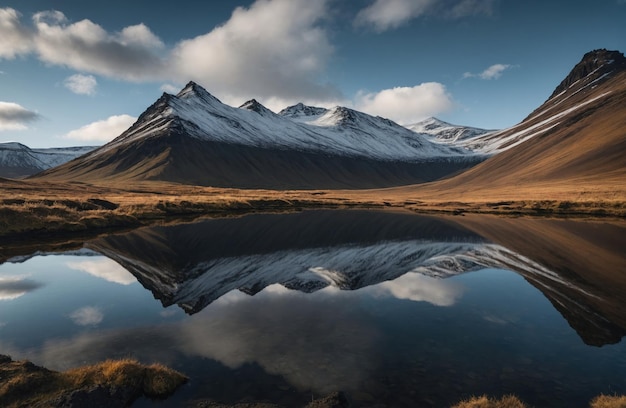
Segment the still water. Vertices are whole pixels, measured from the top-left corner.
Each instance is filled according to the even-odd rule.
[[[410,214],[363,211],[315,211],[284,215],[259,215],[148,228],[92,239],[65,252],[12,253],[0,267],[0,353],[58,370],[112,358],[133,357],[145,363],[162,362],[188,375],[192,380],[167,401],[138,400],[136,406],[182,407],[204,399],[221,402],[262,401],[293,407],[337,390],[345,391],[354,406],[448,406],[468,396],[486,393],[495,396],[513,393],[534,406],[583,406],[598,393],[626,393],[626,278],[625,229],[624,224],[554,220],[425,217]]]

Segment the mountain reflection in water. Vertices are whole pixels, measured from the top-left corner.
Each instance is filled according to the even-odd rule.
[[[198,397],[233,403],[245,397],[298,405],[312,394],[323,395],[339,389],[348,392],[356,406],[366,406],[376,400],[391,406],[443,406],[473,394],[515,392],[534,405],[569,406],[601,392],[626,392],[626,358],[620,341],[626,332],[626,253],[626,226],[621,222],[499,218],[482,216],[448,217],[420,216],[405,212],[352,211],[309,211],[292,214],[264,214],[143,228],[93,239],[54,262],[40,261],[45,253],[18,253],[0,268],[0,302],[34,310],[0,309],[0,352],[60,370],[110,358],[132,356],[146,362],[159,361],[185,372],[192,378],[191,384],[174,395],[164,406],[181,406]],[[157,307],[150,293],[167,308]],[[51,267],[53,273],[36,272]]]
[[[290,215],[252,215],[240,218],[210,220],[182,225],[143,228],[126,234],[108,236],[87,243],[88,247],[116,261],[130,272],[166,306],[177,304],[188,313],[195,313],[235,288],[253,296],[267,286],[275,283],[304,292],[311,292],[329,286],[352,290],[395,279],[409,272],[441,278],[487,268],[509,269],[518,273],[539,289],[564,316],[587,344],[598,345],[618,342],[626,333],[626,276],[618,271],[626,271],[626,228],[622,225],[561,220],[509,219],[473,216],[441,219],[404,213],[365,211],[309,211]]]

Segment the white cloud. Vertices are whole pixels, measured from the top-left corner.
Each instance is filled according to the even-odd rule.
[[[129,272],[115,261],[107,258],[96,260],[83,261],[75,262],[68,262],[67,265],[70,269],[82,271],[99,278],[103,279],[107,281],[124,285],[128,285],[137,282],[136,278]]]
[[[103,120],[97,121],[84,126],[78,129],[70,131],[63,137],[67,139],[71,139],[83,141],[108,142],[118,136],[130,127],[137,119],[137,118],[125,114],[121,115],[115,115]]]
[[[396,28],[425,13],[435,0],[376,0],[373,4],[362,10],[357,14],[355,21],[355,25],[359,26],[372,25],[375,30],[380,32],[390,29]]]
[[[164,83],[166,84],[161,85],[160,90],[164,92],[172,94],[176,94],[180,91],[182,87],[181,86],[177,86],[169,83]]]
[[[503,72],[508,69],[513,67],[512,65],[504,64],[494,64],[486,69],[482,72],[478,74],[474,74],[466,71],[463,75],[463,78],[469,78],[476,77],[484,80],[488,80],[497,79],[501,77]]]
[[[164,45],[160,39],[145,25],[142,22],[141,24],[125,27],[120,33],[118,37],[121,44],[125,46],[135,46],[158,49],[163,47]]]
[[[86,307],[80,308],[74,311],[69,316],[76,325],[85,326],[96,325],[102,322],[104,315],[102,311],[98,307],[87,306]]]
[[[338,92],[331,86],[320,84],[316,81],[333,50],[325,31],[319,24],[327,12],[326,0],[313,1],[303,0],[258,0],[248,8],[238,7],[227,22],[208,33],[179,43],[172,52],[171,64],[178,81],[194,80],[202,84],[225,100],[236,97],[253,95],[258,98],[275,97],[294,99],[305,97],[323,99],[337,96]]]
[[[370,26],[376,31],[380,32],[399,27],[407,23],[411,20],[424,15],[435,15],[445,18],[456,19],[474,15],[491,15],[493,12],[493,5],[495,0],[376,0],[367,7],[359,11],[354,21],[355,26]]]
[[[201,84],[227,102],[240,103],[252,97],[262,100],[274,98],[291,103],[306,99],[325,100],[340,98],[340,92],[334,87],[319,80],[333,51],[323,21],[328,13],[327,0],[310,1],[304,0],[257,0],[249,8],[237,7],[228,21],[203,35],[182,40],[169,49],[144,23],[126,27],[117,32],[109,32],[93,21],[86,19],[71,23],[61,11],[45,11],[34,14],[31,27],[21,23],[17,12],[12,9],[0,9],[0,38],[12,40],[0,43],[0,58],[12,58],[17,55],[33,53],[44,63],[67,67],[81,72],[130,81],[155,81],[181,83],[193,80]]]
[[[45,11],[33,15],[34,33],[34,50],[43,62],[68,67],[80,71],[94,73],[116,78],[134,81],[155,80],[162,75],[164,64],[160,54],[162,43],[144,24],[126,27],[119,33],[109,33],[96,23],[86,19],[68,25],[65,15],[58,11]]]
[[[94,95],[96,91],[97,83],[95,76],[89,75],[76,74],[71,76],[70,76],[64,80],[63,85],[68,89],[74,93],[81,95]]]
[[[19,55],[29,53],[32,49],[32,33],[22,25],[20,21],[20,14],[15,10],[11,8],[0,8],[0,39],[0,58],[12,59]]]
[[[358,93],[355,103],[355,107],[363,112],[388,118],[403,124],[414,122],[450,110],[454,105],[452,98],[446,90],[444,85],[434,82],[428,82],[412,87],[398,87],[390,89],[386,89],[376,93]]]
[[[38,114],[23,107],[16,103],[0,101],[0,131],[7,130],[22,130],[27,129],[27,124],[36,120],[39,118]]]

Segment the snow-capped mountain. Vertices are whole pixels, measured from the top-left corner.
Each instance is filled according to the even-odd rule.
[[[143,113],[134,125],[116,139],[82,158],[45,174],[46,178],[78,178],[92,180],[117,178],[134,179],[154,179],[196,184],[233,187],[264,187],[268,188],[369,187],[396,185],[436,179],[479,162],[482,158],[463,148],[438,144],[387,119],[372,116],[343,107],[337,107],[328,110],[297,105],[281,115],[274,113],[253,99],[237,108],[226,105],[195,83],[191,82],[176,95],[165,94]],[[303,122],[292,118],[309,118]]]
[[[248,101],[238,108],[225,105],[194,82],[190,83],[175,96],[166,94],[150,109],[149,120],[145,122],[140,119],[127,131],[108,145],[92,154],[92,158],[114,146],[134,140],[152,137],[160,133],[162,124],[182,127],[185,133],[200,140],[268,148],[292,149],[301,151],[382,160],[416,161],[433,158],[463,157],[468,154],[467,150],[438,145],[389,120],[372,116],[343,107],[337,107],[329,110],[313,122],[297,123],[273,112],[254,100]]]
[[[454,145],[459,143],[493,131],[472,127],[455,125],[445,122],[433,117],[431,117],[422,121],[406,126],[409,129],[417,133],[428,135],[434,138],[437,142],[441,143]]]
[[[85,146],[58,148],[42,148],[38,149],[32,148],[17,142],[8,142],[4,143],[0,143],[0,177],[17,178],[31,175],[67,162],[96,148],[95,146]]]

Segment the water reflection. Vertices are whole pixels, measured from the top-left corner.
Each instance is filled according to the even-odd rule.
[[[85,260],[69,262],[66,264],[70,269],[82,271],[110,282],[117,283],[123,285],[128,285],[137,282],[136,278],[124,268],[113,260],[105,258],[94,260]]]
[[[13,300],[22,296],[43,286],[42,284],[22,276],[0,276],[0,301],[5,300]]]
[[[404,275],[392,281],[387,281],[380,284],[362,289],[362,292],[371,294],[375,296],[390,296],[399,299],[403,299],[420,302],[421,301],[427,302],[437,306],[452,306],[463,293],[463,286],[456,281],[439,279],[413,272],[409,272]]]
[[[444,278],[485,268],[497,268],[517,271],[542,292],[565,317],[586,343],[598,346],[618,342],[626,333],[626,279],[614,271],[626,270],[626,256],[620,248],[626,247],[626,229],[622,224],[580,223],[564,220],[537,220],[472,217],[442,218],[369,211],[313,211],[296,214],[280,215],[253,215],[240,218],[215,220],[172,226],[144,228],[126,234],[114,235],[90,241],[87,245],[124,266],[166,306],[177,304],[188,313],[196,313],[235,288],[251,295],[274,283],[308,293],[330,286],[346,290],[353,290],[396,279],[409,271],[426,276]],[[433,290],[424,288],[410,296],[437,296]],[[611,239],[596,239],[600,231],[606,231]],[[589,253],[590,247],[601,261]]]
[[[51,263],[25,253],[12,258],[20,263],[0,266],[0,299],[13,299],[0,307],[0,351],[58,370],[111,358],[132,356],[147,362],[158,360],[188,373],[196,381],[168,404],[182,406],[191,392],[216,398],[238,398],[251,393],[272,400],[269,390],[277,384],[308,396],[338,390],[350,391],[358,406],[381,400],[391,406],[445,405],[474,393],[517,392],[537,406],[564,406],[602,392],[626,392],[626,354],[623,344],[617,345],[626,332],[626,277],[620,271],[626,270],[626,228],[620,223],[468,217],[441,218],[368,211],[319,211],[285,215],[260,215],[147,228],[96,238],[84,244],[92,250],[78,250]],[[209,386],[217,377],[224,387]],[[564,398],[561,402],[543,396]]]
[[[101,309],[97,307],[91,306],[86,306],[73,311],[69,316],[73,322],[77,325],[82,326],[94,326],[102,322],[104,315]]]

